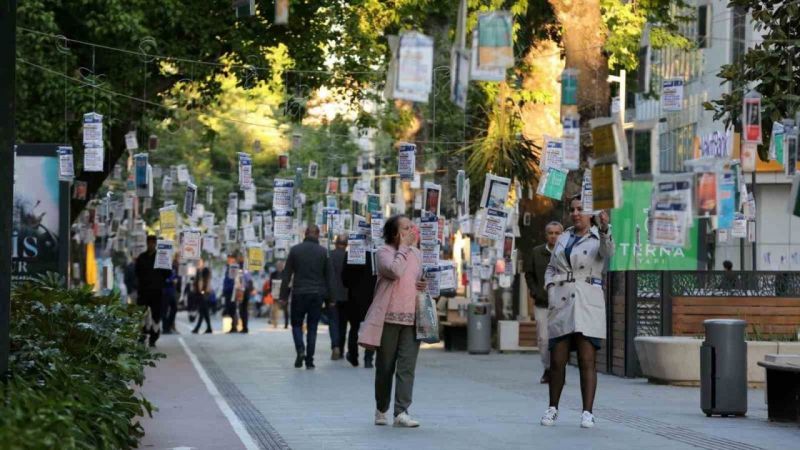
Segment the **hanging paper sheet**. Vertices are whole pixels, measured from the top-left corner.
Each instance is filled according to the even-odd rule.
[[[133,151],[138,149],[138,142],[137,140],[136,131],[131,131],[125,134],[125,138],[126,150]]]
[[[293,210],[293,193],[294,181],[286,179],[275,179],[273,183],[273,210],[277,211],[282,210]]]
[[[148,162],[148,154],[145,153],[142,153],[134,155],[134,178],[137,194],[140,197],[146,197],[149,191],[148,186],[148,178],[147,174]]]
[[[249,243],[246,248],[247,262],[247,266],[248,270],[252,273],[256,273],[261,272],[264,268],[265,263],[264,254],[264,249],[260,243]]]
[[[473,31],[471,40],[472,44],[469,61],[470,69],[469,80],[497,82],[505,81],[506,77],[506,69],[501,67],[483,67],[479,65],[479,32],[477,29]]]
[[[580,166],[580,118],[576,115],[566,115],[562,121],[563,158],[563,163],[562,167],[568,170],[578,170]]]
[[[181,261],[192,261],[199,260],[201,256],[202,235],[200,229],[185,229],[181,234]]]
[[[561,105],[577,105],[577,99],[578,71],[574,69],[565,69],[561,75]]]
[[[564,189],[565,189],[568,171],[564,169],[549,167],[540,181],[537,190],[537,194],[542,195],[557,200],[562,200]]]
[[[349,234],[348,239],[348,243],[347,264],[360,265],[366,265],[366,253],[367,249],[366,240],[366,236],[362,234]]]
[[[581,205],[583,214],[590,215],[594,214],[592,182],[591,175],[591,170],[584,170],[581,191]]]
[[[248,153],[238,153],[239,159],[239,185],[241,190],[246,190],[250,188],[253,184],[252,173],[252,159]]]
[[[57,152],[59,157],[59,181],[73,181],[75,173],[74,166],[73,147],[63,146],[58,148]]]
[[[681,111],[683,106],[684,84],[684,80],[681,78],[669,78],[662,81],[661,102],[662,111],[669,112]]]
[[[622,193],[621,188],[622,184],[621,175],[618,164],[604,164],[592,168],[593,207],[595,211],[599,210],[616,208],[621,206],[622,198]]]
[[[439,266],[435,266],[425,267],[423,271],[423,276],[427,284],[427,292],[430,296],[435,298],[440,296],[440,278],[441,270]]]
[[[183,213],[188,216],[192,216],[193,214],[196,200],[197,188],[193,183],[187,183],[184,199],[183,208]]]
[[[274,235],[276,239],[291,239],[293,235],[293,221],[294,213],[290,210],[276,210],[274,220]]]
[[[423,245],[434,245],[438,242],[439,226],[438,228],[439,222],[436,216],[429,215],[421,218],[419,227],[420,233],[420,243]]]
[[[739,238],[743,239],[747,237],[747,221],[743,213],[736,213],[733,221],[733,225],[731,229],[731,238]]]
[[[172,206],[164,207],[159,210],[159,220],[161,236],[174,239],[178,224],[178,218],[176,206]]]
[[[170,240],[157,240],[156,249],[156,254],[154,264],[154,269],[160,269],[171,270],[174,257],[175,248],[174,247],[174,242]]]
[[[430,182],[424,182],[424,213],[428,215],[438,216],[440,211],[441,195],[441,186]]]
[[[409,181],[414,179],[416,146],[415,144],[407,143],[401,143],[398,147],[398,172],[400,179]]]
[[[400,36],[397,63],[396,82],[394,98],[426,103],[430,94],[432,86],[433,62],[433,38],[414,31],[405,31]]]
[[[490,208],[486,210],[485,218],[482,220],[479,235],[481,237],[494,240],[503,240],[505,233],[507,218],[507,213],[504,211]]]
[[[495,11],[478,14],[478,66],[484,69],[506,69],[514,66],[513,39],[513,26],[511,13],[507,11]]]
[[[439,262],[440,247],[437,243],[437,245],[420,245],[420,249],[422,254],[422,263],[423,267],[431,267],[438,266]]]
[[[743,138],[744,142],[752,144],[762,144],[761,111],[761,95],[756,91],[751,91],[745,96],[743,104]]]
[[[480,207],[483,208],[487,208],[498,209],[503,208],[508,197],[511,182],[510,178],[501,177],[490,174],[486,174]]]
[[[542,162],[542,170],[545,171],[549,168],[554,168],[559,169],[563,168],[564,158],[564,145],[563,140],[546,136],[544,137],[545,145],[545,156]]]

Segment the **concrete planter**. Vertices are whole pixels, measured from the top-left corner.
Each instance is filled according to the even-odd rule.
[[[700,380],[700,349],[703,339],[698,338],[661,336],[662,337],[635,337],[635,347],[643,374],[652,382],[685,385],[698,385]],[[756,364],[764,359],[765,355],[778,353],[789,354],[800,354],[800,342],[747,341],[747,374],[749,383],[760,385],[765,382],[765,370]]]

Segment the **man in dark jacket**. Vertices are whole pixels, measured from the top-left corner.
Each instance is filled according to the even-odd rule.
[[[347,235],[338,235],[335,241],[335,249],[331,252],[330,256],[332,267],[332,288],[331,292],[332,304],[329,309],[330,323],[330,331],[332,351],[332,360],[337,360],[341,359],[341,353],[345,345],[347,333],[347,328],[346,305],[348,299],[346,289],[342,283],[341,274],[346,261]]]
[[[563,227],[558,221],[553,221],[545,226],[546,243],[533,248],[525,270],[525,276],[529,291],[535,302],[534,310],[537,332],[537,341],[543,366],[545,370],[540,380],[543,384],[549,383],[550,379],[549,369],[550,365],[550,357],[548,345],[548,299],[544,281],[544,275],[550,260],[552,252],[557,241],[563,231]]]
[[[150,307],[152,322],[149,327],[144,328],[140,341],[143,342],[149,336],[149,346],[153,348],[160,335],[160,328],[162,316],[162,292],[166,278],[170,275],[170,270],[154,269],[155,262],[157,238],[153,235],[148,235],[147,240],[147,247],[145,252],[139,255],[136,261],[135,271],[138,284],[138,290],[137,305]]]
[[[301,368],[304,360],[307,369],[314,369],[314,356],[318,322],[320,318],[323,304],[330,298],[331,272],[330,264],[326,249],[319,245],[319,226],[312,225],[307,228],[303,242],[291,248],[287,259],[282,277],[280,297],[280,302],[288,302],[290,282],[292,286],[291,320],[293,337],[297,353],[295,368]],[[305,319],[307,326],[307,344],[303,343],[303,323]]]
[[[347,354],[346,358],[354,367],[358,367],[358,332],[361,324],[364,320],[368,310],[373,300],[377,278],[372,269],[373,252],[366,251],[366,264],[345,264],[342,273],[342,283],[347,288],[348,300],[345,304],[346,315],[350,328],[347,344]],[[365,368],[373,368],[374,350],[365,350],[364,363]]]

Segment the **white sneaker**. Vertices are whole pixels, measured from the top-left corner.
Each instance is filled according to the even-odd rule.
[[[374,422],[376,426],[384,426],[388,425],[388,420],[386,416],[386,413],[381,412],[377,409],[375,412],[375,417]]]
[[[584,428],[590,428],[594,427],[595,423],[595,419],[592,413],[588,411],[583,411],[581,418],[581,427]]]
[[[419,427],[420,423],[412,418],[408,413],[404,412],[395,417],[394,422],[394,427],[398,427],[413,428]]]
[[[558,418],[558,411],[556,407],[550,406],[545,412],[540,422],[542,426],[553,426]]]

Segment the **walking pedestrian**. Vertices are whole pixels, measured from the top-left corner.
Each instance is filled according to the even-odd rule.
[[[547,224],[545,228],[546,243],[533,248],[528,259],[529,263],[526,268],[525,275],[530,294],[534,301],[534,315],[536,323],[538,345],[541,359],[544,368],[544,372],[539,382],[545,384],[550,382],[550,354],[548,348],[548,299],[544,281],[545,272],[558,239],[563,232],[563,226],[560,222],[554,221]]]
[[[165,282],[164,288],[162,292],[164,308],[163,329],[163,334],[171,334],[178,331],[175,328],[175,321],[178,305],[179,282],[180,278],[178,271],[178,254],[176,253],[173,261],[172,268]]]
[[[290,317],[287,301],[280,301],[281,281],[285,264],[284,260],[278,260],[275,266],[275,270],[270,275],[270,284],[273,300],[277,292],[278,296],[277,307],[273,307],[271,317],[273,328],[277,327],[277,317],[279,310],[279,308],[283,315],[284,325],[284,329],[288,329]]]
[[[137,298],[137,289],[138,285],[136,277],[136,258],[131,258],[125,268],[124,275],[124,285],[125,283],[128,299],[128,303],[135,303]]]
[[[338,360],[342,358],[342,351],[346,342],[347,330],[347,318],[345,309],[348,299],[346,287],[342,284],[342,272],[346,261],[347,235],[337,235],[335,242],[335,247],[330,256],[333,271],[332,275],[333,279],[331,293],[330,327],[329,331],[331,338],[332,353],[331,360]]]
[[[393,382],[391,378],[396,377],[394,403],[394,427],[417,427],[421,424],[409,415],[408,410],[412,402],[415,369],[420,343],[416,338],[415,322],[416,316],[417,292],[426,290],[426,283],[422,280],[422,260],[420,251],[416,247],[419,238],[408,217],[397,215],[387,220],[383,232],[386,244],[378,250],[377,259],[378,274],[375,297],[360,331],[359,344],[368,349],[377,350],[375,388],[376,409],[374,420],[375,425],[388,425],[386,414],[389,408]]]
[[[331,268],[326,249],[319,245],[319,226],[311,225],[306,229],[304,242],[291,247],[282,276],[280,296],[281,301],[288,302],[289,294],[289,286],[292,282],[291,316],[292,332],[297,354],[294,367],[301,368],[304,361],[307,369],[315,369],[314,357],[318,323],[321,315],[323,303],[328,302],[331,282]],[[306,343],[303,342],[303,324],[305,320],[307,327]]]
[[[234,294],[235,274],[236,270],[231,267],[236,264],[236,259],[233,254],[229,254],[227,258],[227,262],[223,279],[222,293],[223,301],[223,317],[226,316],[233,318],[236,313],[236,305],[233,298]],[[233,328],[232,330],[228,332],[234,332]]]
[[[596,353],[606,335],[605,297],[603,291],[603,273],[606,262],[615,252],[609,224],[609,215],[605,210],[593,215],[584,214],[580,196],[571,199],[569,210],[573,225],[559,237],[545,275],[545,283],[549,300],[548,331],[551,356],[549,394],[549,406],[541,420],[541,425],[550,426],[557,420],[559,402],[565,380],[565,372],[570,352],[577,349],[583,409],[580,427],[589,428],[594,426],[593,406],[597,383],[597,376],[595,364]]]
[[[211,272],[209,268],[204,266],[203,262],[201,259],[198,269],[192,288],[193,302],[197,307],[199,314],[195,327],[191,333],[197,334],[203,322],[206,321],[206,327],[205,334],[213,334],[210,319],[210,297],[213,290],[211,282]]]
[[[239,319],[243,327],[238,331],[246,335],[249,331],[248,327],[249,307],[250,299],[254,291],[254,285],[251,273],[245,269],[244,260],[244,256],[240,254],[238,257],[238,263],[239,269],[234,283],[235,303],[237,307],[231,317],[232,321],[231,332],[237,331]],[[236,315],[238,309],[238,321]]]
[[[365,264],[352,264],[345,262],[341,277],[343,285],[347,288],[348,300],[344,304],[345,316],[350,328],[348,334],[346,359],[355,367],[359,366],[358,345],[358,334],[361,324],[364,320],[368,310],[373,301],[377,277],[373,270],[373,255],[372,251],[367,251]],[[364,368],[373,368],[374,350],[364,350]]]
[[[146,241],[146,251],[137,256],[135,270],[138,286],[137,304],[148,307],[151,315],[144,326],[140,342],[144,342],[147,338],[150,347],[154,347],[160,335],[162,314],[162,292],[166,278],[169,274],[168,270],[154,268],[155,264],[157,237],[153,235],[148,235]]]

